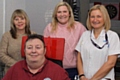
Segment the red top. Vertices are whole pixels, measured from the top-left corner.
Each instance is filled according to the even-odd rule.
[[[58,65],[48,60],[45,61],[44,66],[43,68],[39,70],[36,74],[32,74],[27,67],[27,64],[25,60],[23,60],[18,62],[13,66],[11,67],[3,78],[2,80],[70,80],[66,71]]]

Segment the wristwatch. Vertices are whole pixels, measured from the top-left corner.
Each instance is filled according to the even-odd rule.
[[[80,77],[78,78],[82,78],[81,77],[86,75],[82,74],[78,76]]]

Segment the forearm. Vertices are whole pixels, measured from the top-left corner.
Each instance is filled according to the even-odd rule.
[[[78,74],[81,75],[79,74],[84,74],[82,61],[80,53],[78,51],[77,60],[77,64]]]
[[[97,72],[90,80],[99,80],[106,76],[113,67],[114,66],[112,66],[107,63],[105,63]]]
[[[83,75],[79,77],[80,79],[81,80],[89,80],[85,77],[86,76],[81,74],[84,74],[83,65],[82,59],[80,53],[78,51],[77,59],[77,63],[78,75]]]
[[[109,58],[109,60],[103,64],[103,65],[94,75],[90,80],[99,80],[103,78],[110,72],[112,68],[114,68],[117,58],[117,56],[111,56],[113,57]]]
[[[10,66],[10,67],[14,65],[17,61],[12,58],[9,56],[3,53],[0,53],[0,59],[5,65]]]

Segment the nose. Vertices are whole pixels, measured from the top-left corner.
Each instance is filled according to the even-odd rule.
[[[36,52],[36,48],[34,48],[33,47],[32,52]]]
[[[94,17],[94,21],[97,21],[97,19],[98,18]]]
[[[64,14],[62,11],[61,13],[62,17]]]

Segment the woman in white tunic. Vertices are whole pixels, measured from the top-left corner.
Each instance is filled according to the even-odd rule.
[[[84,32],[79,41],[75,49],[78,51],[78,57],[77,66],[80,79],[81,80],[107,80],[105,79],[111,80],[115,80],[114,77],[114,68],[117,58],[118,54],[120,54],[120,43],[119,38],[116,32],[109,30],[111,26],[110,18],[109,17],[108,13],[106,9],[103,5],[94,5],[90,10],[88,14],[87,22],[87,26],[89,30],[85,32]]]

